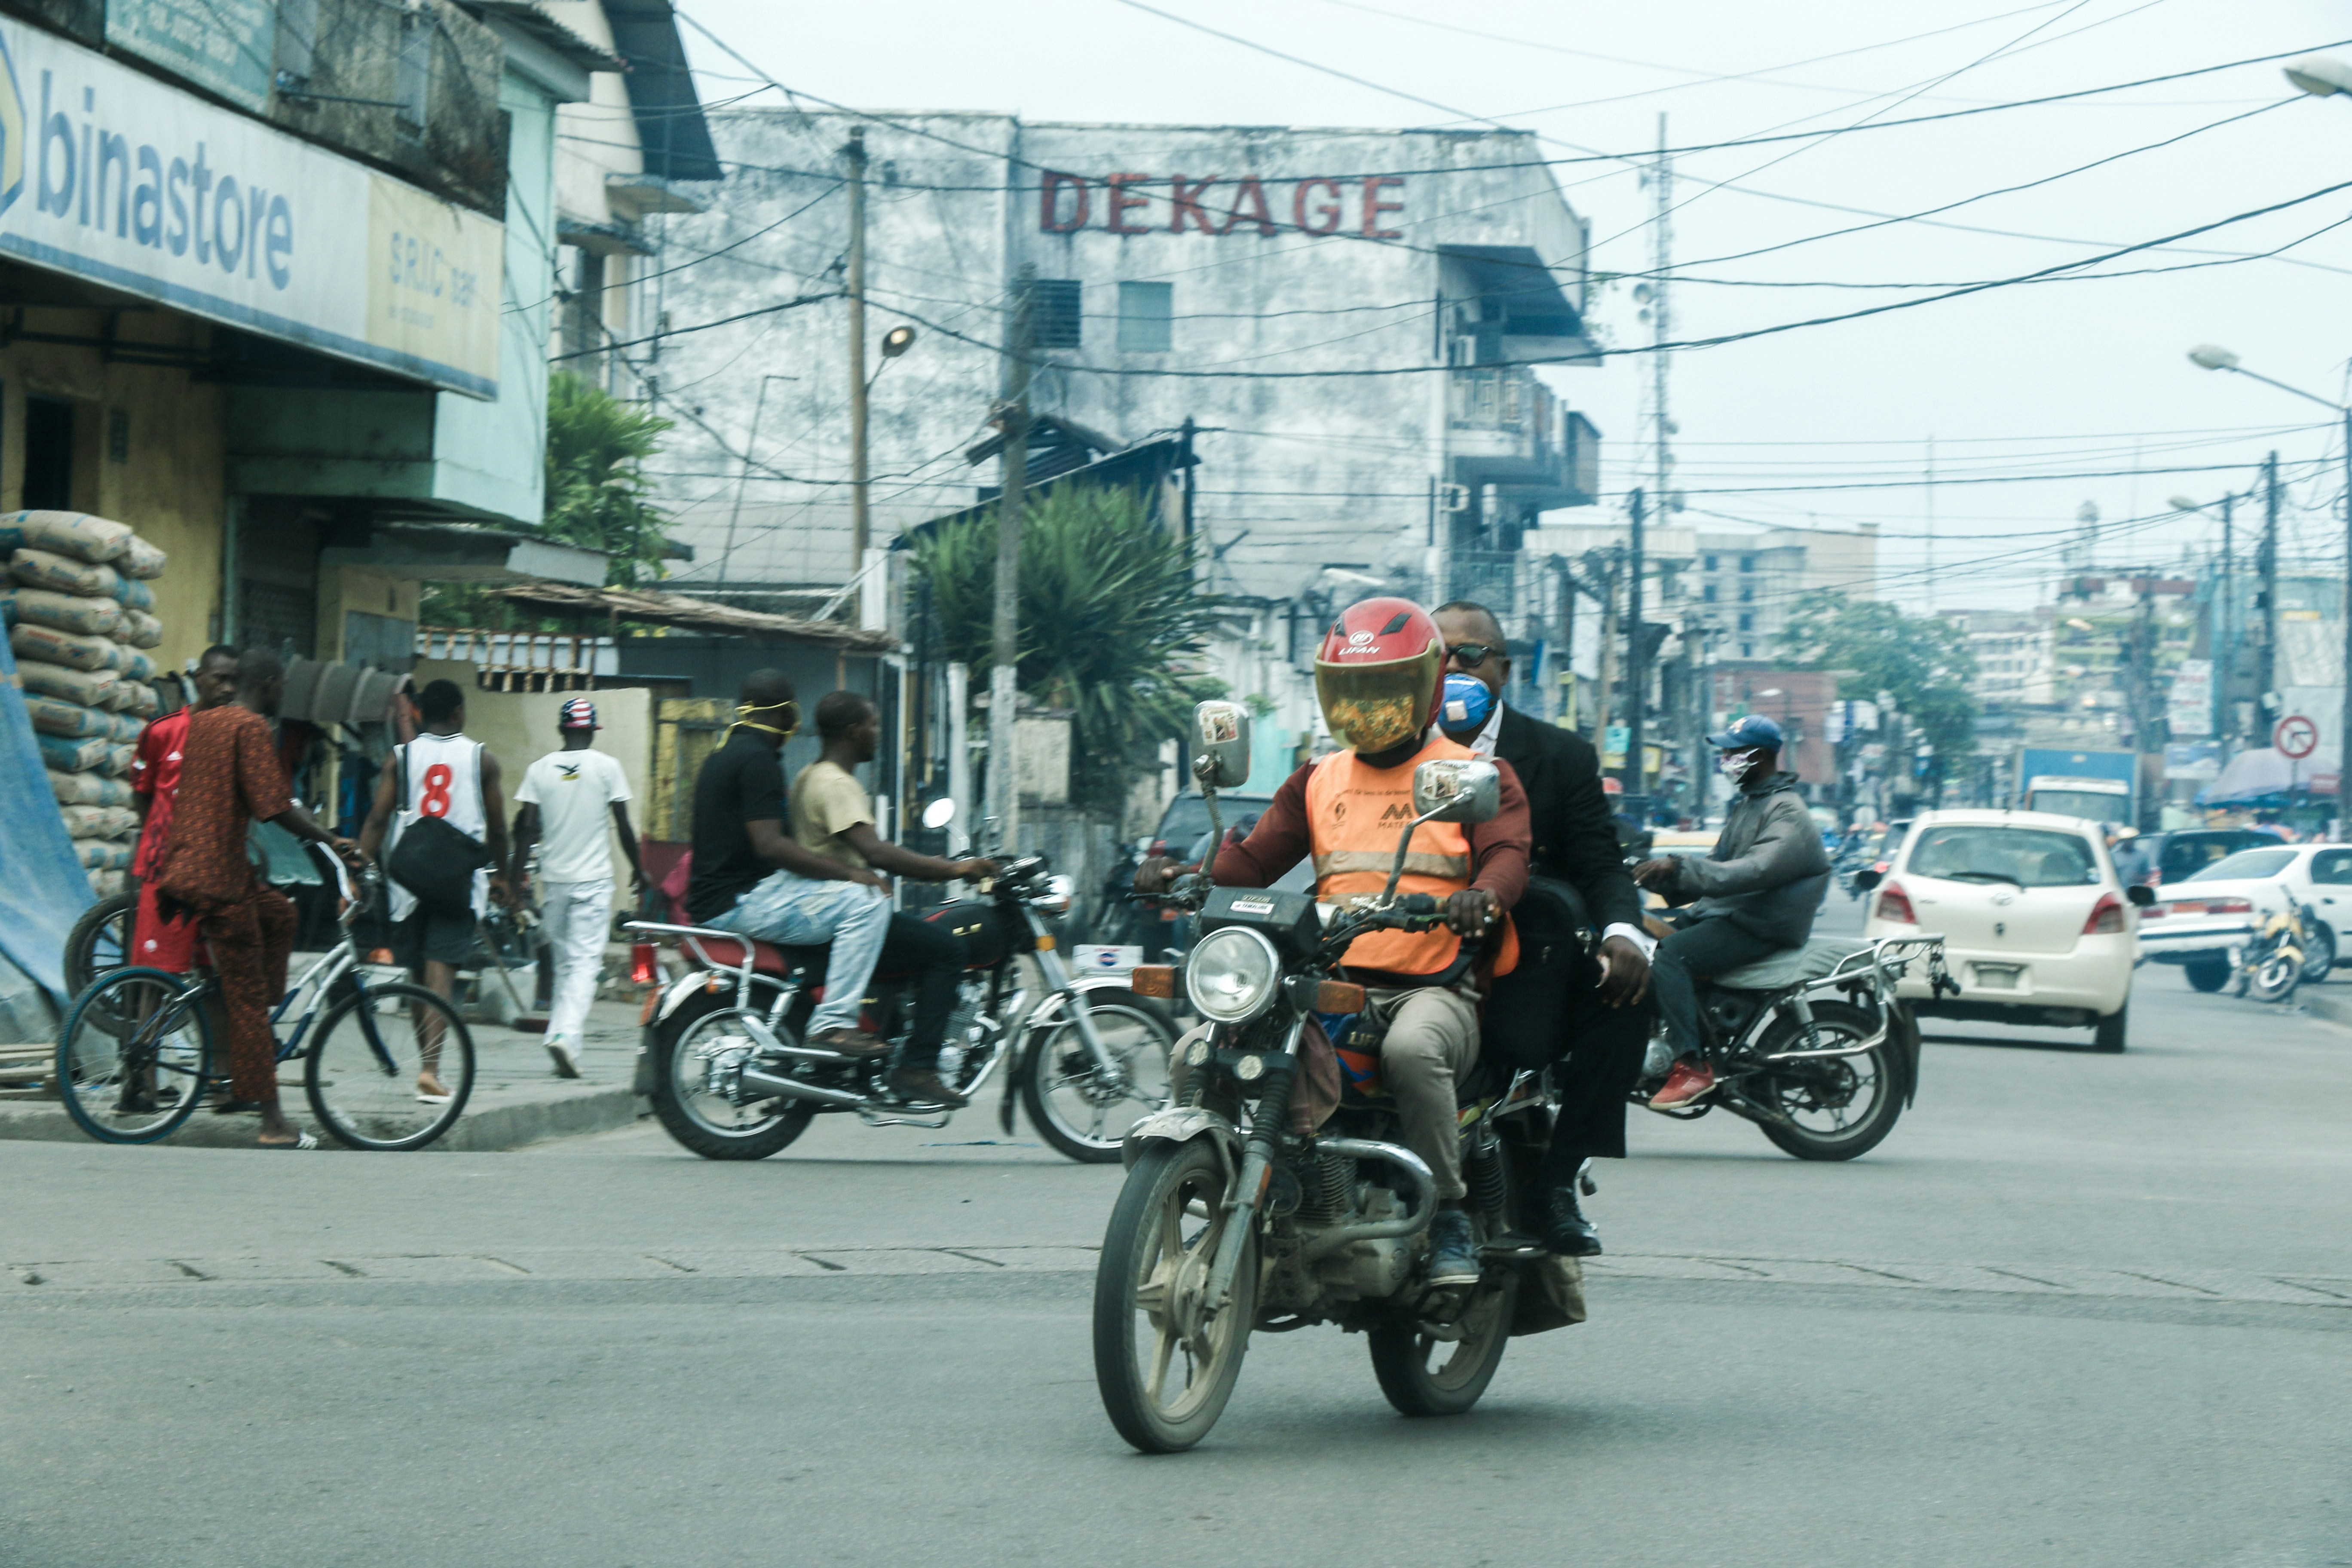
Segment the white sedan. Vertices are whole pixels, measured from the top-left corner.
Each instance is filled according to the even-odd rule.
[[[1920,815],[1882,879],[1863,874],[1875,889],[1865,921],[1864,938],[1941,932],[1949,969],[1963,989],[1957,999],[1931,997],[1924,977],[1905,980],[1898,991],[1923,1015],[2059,1027],[2094,1027],[2099,1050],[2123,1050],[2137,947],[2137,906],[2153,896],[2147,889],[2124,889],[2093,823],[2051,813],[1944,809]]]
[[[2217,992],[2229,981],[2229,950],[2251,938],[2257,919],[2293,904],[2302,909],[2306,934],[2305,984],[2320,982],[2352,946],[2352,847],[2337,845],[2278,845],[2242,849],[2180,881],[2162,886],[2159,901],[2143,911],[2140,936],[2144,953],[2155,963],[2182,964],[2191,985],[2200,991]]]

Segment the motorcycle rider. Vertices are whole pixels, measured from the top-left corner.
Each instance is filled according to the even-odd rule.
[[[1430,1226],[1432,1284],[1474,1284],[1481,1274],[1459,1155],[1455,1089],[1475,1063],[1479,1041],[1477,980],[1469,975],[1444,987],[1429,982],[1454,963],[1464,936],[1496,939],[1487,962],[1505,972],[1517,961],[1516,939],[1505,916],[1526,887],[1530,844],[1527,798],[1510,764],[1498,762],[1502,808],[1484,825],[1426,824],[1414,831],[1400,893],[1428,892],[1443,899],[1444,926],[1426,932],[1379,931],[1357,939],[1345,954],[1346,973],[1370,990],[1370,1007],[1388,1024],[1380,1046],[1382,1080],[1396,1100],[1405,1142],[1434,1174],[1439,1206]],[[1380,596],[1349,606],[1331,626],[1315,662],[1318,701],[1333,738],[1347,749],[1300,767],[1283,784],[1245,839],[1218,851],[1209,872],[1221,887],[1267,887],[1312,853],[1320,899],[1376,896],[1385,886],[1402,823],[1412,820],[1412,781],[1417,764],[1437,759],[1475,760],[1474,750],[1430,731],[1444,679],[1445,645],[1432,616],[1411,600]],[[1138,869],[1138,890],[1160,892],[1176,868],[1155,858]]]
[[[1750,714],[1706,740],[1718,750],[1717,771],[1738,789],[1716,846],[1706,858],[1662,858],[1644,860],[1633,869],[1637,883],[1659,892],[1670,905],[1696,904],[1676,931],[1660,942],[1651,963],[1651,976],[1675,1062],[1666,1082],[1648,1104],[1659,1110],[1686,1107],[1714,1089],[1715,1067],[1706,1058],[1696,988],[1696,979],[1721,973],[1806,942],[1829,880],[1829,863],[1820,836],[1797,790],[1797,776],[1777,767],[1783,732],[1770,717]]]
[[[860,1026],[862,1005],[873,968],[885,942],[891,912],[886,881],[872,870],[827,858],[804,847],[786,829],[786,792],[779,757],[785,740],[798,729],[800,710],[791,681],[779,670],[765,668],[747,674],[725,742],[707,758],[695,784],[692,870],[686,900],[689,919],[698,924],[784,945],[830,944],[825,996],[807,1024],[809,1043],[859,1058],[887,1055],[890,1045]]]

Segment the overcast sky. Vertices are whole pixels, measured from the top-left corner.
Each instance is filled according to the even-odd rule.
[[[1572,5],[1532,0],[1165,0],[1160,9],[1374,85],[1285,61],[1118,0],[1016,0],[993,7],[922,0],[859,6],[776,5],[772,0],[692,0],[685,10],[784,83],[854,107],[1006,110],[1042,119],[1419,127],[1486,117],[1541,133],[1563,161],[1654,147],[1662,110],[1677,146],[1843,126],[1836,137],[1685,153],[1676,159],[1675,336],[1697,339],[1866,309],[1934,292],[1856,285],[1966,284],[2012,277],[2171,235],[2352,181],[2352,99],[2295,95],[2273,62],[2052,105],[1877,131],[1862,124],[2102,87],[2352,38],[2352,8],[2302,0],[2064,0],[2017,8],[2000,3]],[[1694,522],[1882,524],[1882,593],[1916,609],[1927,605],[1927,489],[1808,490],[1757,489],[1917,480],[1931,436],[1946,479],[2231,464],[2231,470],[1937,486],[1935,606],[2020,605],[2041,599],[2083,502],[2106,519],[2101,564],[2174,563],[2219,535],[2203,519],[2145,521],[2179,493],[2204,500],[2242,486],[2273,446],[2291,475],[2286,547],[2342,563],[2340,447],[2330,411],[2243,377],[2198,371],[2184,352],[2207,341],[2234,349],[2250,367],[2337,402],[2347,398],[2347,306],[2352,306],[2352,189],[2106,264],[2106,269],[2193,268],[2115,280],[2029,284],[1671,356],[1677,476]],[[1651,196],[1626,163],[1565,162],[1555,173],[1569,200],[1593,223],[1596,269],[1634,272],[1652,265]],[[1647,481],[1649,457],[1636,450],[1646,355],[1545,374],[1603,431],[1607,488]],[[1593,320],[1619,347],[1649,340],[1628,285],[1597,294]],[[751,89],[743,69],[687,29],[707,101]],[[2043,179],[1921,221],[1790,243]],[[2232,261],[2341,223],[2276,258]]]

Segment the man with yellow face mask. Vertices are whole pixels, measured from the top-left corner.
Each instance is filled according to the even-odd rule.
[[[1380,931],[1357,939],[1344,956],[1344,973],[1366,986],[1387,1031],[1379,1045],[1381,1081],[1395,1100],[1406,1142],[1435,1175],[1439,1209],[1431,1225],[1432,1284],[1475,1283],[1481,1270],[1467,1214],[1457,1131],[1455,1089],[1478,1059],[1478,1003],[1486,975],[1509,971],[1517,958],[1517,942],[1507,915],[1527,886],[1530,837],[1527,798],[1510,764],[1499,763],[1501,809],[1482,825],[1428,823],[1414,830],[1398,891],[1433,894],[1445,910],[1446,926],[1425,931]],[[1412,818],[1412,774],[1423,761],[1475,759],[1473,750],[1431,730],[1444,680],[1444,645],[1430,615],[1410,600],[1381,596],[1348,607],[1329,629],[1315,664],[1318,701],[1333,738],[1347,749],[1299,768],[1285,782],[1245,840],[1215,855],[1210,874],[1218,886],[1267,887],[1311,853],[1319,900],[1378,895],[1386,885],[1401,831]],[[1165,861],[1148,860],[1137,874],[1139,889],[1156,892],[1173,872]],[[1481,939],[1481,954],[1466,973],[1456,967],[1465,937]]]
[[[761,669],[747,675],[727,741],[705,762],[696,782],[692,872],[686,902],[693,922],[789,947],[831,943],[824,999],[808,1023],[808,1043],[855,1057],[879,1056],[890,1050],[889,1044],[860,1027],[861,1003],[887,932],[891,911],[886,879],[868,868],[819,855],[796,840],[787,823],[786,790],[780,758],[784,741],[799,725],[799,709],[791,682],[780,670]]]

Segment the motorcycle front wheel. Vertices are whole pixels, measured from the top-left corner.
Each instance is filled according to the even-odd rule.
[[[2254,1001],[2273,1004],[2283,1002],[2292,995],[2303,975],[2303,963],[2299,952],[2290,949],[2277,949],[2252,964],[2247,993]]]
[[[780,1152],[804,1131],[816,1112],[813,1103],[774,1100],[739,1104],[714,1088],[714,1064],[722,1081],[729,1058],[747,1058],[755,1048],[755,1038],[742,1028],[743,1011],[731,1005],[731,992],[697,992],[655,1028],[651,1047],[655,1068],[649,1100],[657,1118],[677,1143],[709,1160],[758,1160]],[[781,1024],[776,1031],[792,1043],[798,1043]]]
[[[1892,1052],[1885,1044],[1850,1057],[1819,1058],[1772,1065],[1750,1080],[1749,1096],[1783,1113],[1787,1121],[1759,1121],[1759,1127],[1776,1146],[1801,1160],[1840,1161],[1855,1158],[1884,1141],[1900,1116],[1903,1103]],[[1758,1048],[1764,1057],[1794,1050],[1841,1048],[1857,1045],[1877,1030],[1872,1014],[1848,1004],[1815,1000],[1811,1005],[1821,1044],[1811,1047],[1802,1025],[1784,1016],[1766,1033]]]
[[[1122,1085],[1108,1085],[1075,1022],[1067,1017],[1041,1030],[1028,1052],[1021,1086],[1024,1109],[1040,1135],[1062,1155],[1081,1163],[1113,1163],[1119,1159],[1125,1134],[1138,1121],[1170,1103],[1170,1056],[1176,1037],[1166,1022],[1140,1005],[1126,991],[1095,992],[1078,997],[1109,1055],[1126,1075]]]
[[[1180,1143],[1150,1142],[1130,1169],[1107,1229],[1095,1290],[1093,1323],[1094,1353],[1099,1394],[1115,1428],[1136,1448],[1151,1453],[1178,1453],[1202,1441],[1220,1416],[1235,1385],[1255,1314],[1259,1269],[1252,1209],[1225,1210],[1227,1177],[1218,1152],[1204,1137]],[[1227,1225],[1250,1225],[1229,1300],[1221,1311],[1209,1312],[1202,1299],[1214,1256]]]

